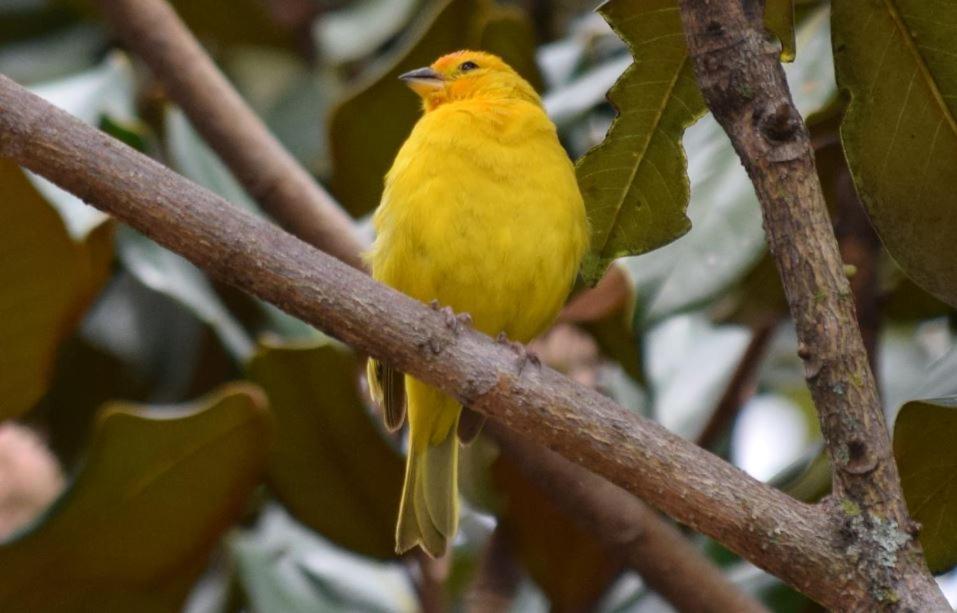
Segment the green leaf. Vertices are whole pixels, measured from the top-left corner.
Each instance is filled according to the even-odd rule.
[[[261,215],[259,207],[233,176],[231,172],[194,129],[190,121],[179,108],[169,106],[164,118],[165,138],[169,154],[171,167],[184,176],[211,190],[233,204]]]
[[[796,45],[794,27],[794,0],[768,0],[765,5],[764,23],[768,30],[778,38],[782,45],[781,60],[785,62],[793,62],[796,55]]]
[[[953,443],[957,435],[957,396],[908,402],[899,412],[894,426],[894,452],[900,470],[901,482],[911,516],[923,526],[919,536],[931,572],[941,573],[957,565],[957,455]]]
[[[328,136],[325,122],[335,101],[340,97],[343,87],[334,70],[320,67],[297,81],[269,110],[265,118],[269,128],[290,152],[307,168],[315,174],[328,175],[330,165]]]
[[[77,336],[62,344],[59,349],[55,369],[49,389],[31,416],[39,416],[45,427],[47,443],[55,453],[67,472],[73,468],[88,444],[98,410],[106,401],[118,399],[139,401],[148,398],[148,387],[129,365],[107,351]]]
[[[100,123],[100,129],[112,137],[135,149],[141,153],[150,153],[150,133],[147,125],[139,122],[131,122],[121,121],[107,115],[103,117]]]
[[[238,519],[264,468],[270,433],[269,417],[261,391],[249,385],[232,385],[199,402],[172,410],[116,404],[104,408],[86,461],[72,485],[37,523],[0,547],[0,562],[5,574],[0,586],[0,609],[7,611],[55,612],[90,611],[177,611],[206,564],[206,559],[222,531]]]
[[[330,146],[333,168],[331,187],[339,201],[356,217],[370,212],[378,205],[383,187],[383,179],[397,152],[421,114],[421,102],[396,77],[403,72],[430,64],[444,54],[464,48],[484,47],[489,52],[500,54],[518,70],[534,68],[533,47],[522,38],[516,38],[516,33],[526,31],[515,21],[524,19],[523,13],[501,9],[491,0],[443,0],[413,24],[402,48],[388,64],[379,66],[344,100],[333,109],[329,124]],[[535,82],[537,73],[522,75]]]
[[[689,156],[688,169],[691,180],[691,200],[686,213],[692,222],[692,230],[679,240],[654,251],[623,261],[637,287],[642,325],[659,321],[671,314],[693,308],[707,302],[741,280],[760,258],[765,249],[761,212],[751,183],[723,130],[711,116],[707,116],[686,131],[684,140]],[[785,67],[796,105],[805,116],[818,110],[835,96],[837,86],[829,76],[832,72],[827,10],[816,10],[803,19],[797,33],[802,53],[796,62]]]
[[[301,569],[280,558],[285,552],[267,548],[258,543],[251,536],[239,535],[228,540],[242,588],[254,611],[264,612],[273,611],[289,613],[330,613],[332,608],[323,602],[322,595],[304,576]]]
[[[233,374],[235,362],[226,352],[214,331],[206,326],[187,308],[167,295],[148,288],[127,271],[119,270],[84,318],[78,337],[95,348],[115,357],[134,380],[142,385],[144,395],[128,395],[119,390],[109,393],[108,386],[94,408],[109,399],[146,400],[161,402],[185,401],[206,392]],[[68,402],[74,390],[58,390],[55,386],[51,393],[52,399]],[[78,368],[67,378],[82,386],[81,374],[86,368]],[[94,399],[85,395],[99,386],[89,386],[77,399],[82,403],[85,396],[92,405]],[[61,359],[59,366],[70,368],[70,361]],[[97,360],[92,357],[90,366],[96,366]],[[62,355],[69,358],[68,346]],[[87,376],[97,376],[95,372]]]
[[[394,530],[404,470],[403,458],[386,441],[374,423],[359,394],[358,377],[361,365],[352,352],[332,342],[290,344],[277,344],[265,341],[248,365],[249,377],[266,389],[277,424],[277,442],[270,456],[269,480],[279,499],[301,521],[339,545],[364,555],[382,559],[394,557]]]
[[[891,255],[917,284],[950,304],[957,305],[957,269],[952,265],[957,257],[957,216],[953,215],[954,195],[957,191],[957,81],[953,58],[957,55],[957,3],[922,0],[884,0],[878,1],[834,0],[832,26],[838,82],[852,97],[840,131],[846,154],[860,196],[877,231]]]
[[[190,310],[197,318],[211,327],[216,333],[223,345],[237,361],[244,361],[252,352],[253,342],[247,333],[222,302],[207,277],[189,261],[159,245],[128,226],[121,226],[117,235],[117,253],[125,268],[138,280],[151,289],[166,295]]]
[[[709,116],[689,129],[684,141],[692,153],[690,168],[693,181],[691,201],[687,213],[693,224],[691,231],[681,239],[649,253],[622,261],[638,290],[640,324],[646,326],[677,312],[689,309],[706,301],[743,276],[745,272],[761,255],[765,248],[760,209],[750,182],[722,128]]]
[[[333,545],[306,527],[293,520],[277,506],[269,505],[262,514],[254,530],[244,530],[228,539],[228,547],[236,563],[237,577],[253,611],[268,613],[311,613],[347,611],[357,613],[379,613],[416,610],[417,602],[406,568],[391,561],[382,562],[358,556]]]
[[[620,37],[628,43],[635,60],[609,93],[609,99],[619,111],[604,141],[585,155],[578,163],[577,174],[592,228],[591,249],[584,259],[582,274],[587,283],[595,284],[611,261],[619,257],[644,253],[673,241],[691,228],[685,213],[689,199],[689,183],[686,171],[687,163],[681,140],[684,130],[705,113],[705,105],[697,86],[686,50],[677,4],[674,0],[612,0],[599,8],[600,12]]]
[[[162,274],[180,280],[177,284],[164,283],[158,287],[147,282],[138,264],[140,258],[134,258],[133,250],[121,250],[127,264],[142,280],[155,289],[166,293],[195,312],[202,320],[210,324],[233,354],[245,360],[251,351],[251,341],[211,288],[208,281],[193,265],[152,243],[142,244],[137,236],[135,244],[141,257],[153,261]],[[264,215],[258,205],[248,194],[217,155],[200,136],[182,111],[174,107],[168,107],[165,117],[165,140],[173,169],[224,198],[231,203],[258,215]],[[293,338],[307,338],[315,336],[316,332],[311,326],[258,299],[250,299],[263,311],[269,331]],[[134,233],[123,234],[124,244]]]
[[[35,188],[21,169],[10,161],[0,160],[0,348],[0,419],[15,417],[32,407],[45,391],[50,379],[58,344],[71,331],[95,294],[105,281],[111,262],[112,227],[107,225],[101,226],[79,244],[73,241],[58,214]]]

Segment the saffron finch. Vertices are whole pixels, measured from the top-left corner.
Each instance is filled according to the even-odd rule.
[[[383,197],[373,219],[377,237],[367,257],[374,278],[426,303],[432,301],[468,315],[478,330],[525,343],[549,327],[568,295],[588,243],[588,223],[572,165],[533,87],[498,57],[483,52],[459,51],[400,77],[421,97],[424,111],[386,175]],[[371,359],[367,374],[374,399],[383,407],[387,426],[393,431],[402,426],[407,407],[410,438],[405,478],[396,531],[396,551],[401,553],[419,545],[431,556],[441,556],[458,529],[457,446],[456,433],[466,442],[478,433],[483,417],[460,406],[454,398]]]

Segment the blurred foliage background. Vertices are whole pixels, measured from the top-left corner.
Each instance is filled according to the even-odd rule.
[[[276,309],[212,281],[189,263],[11,162],[0,161],[0,419],[0,527],[1,609],[5,611],[408,611],[420,608],[420,590],[437,589],[446,607],[462,609],[493,532],[520,568],[511,596],[514,611],[650,611],[669,610],[619,559],[564,513],[486,438],[467,449],[462,479],[466,501],[461,534],[448,558],[426,567],[439,581],[427,589],[416,559],[395,559],[392,536],[403,467],[401,442],[385,434],[363,388],[361,356]],[[634,221],[596,222],[599,240],[585,273],[594,280],[614,261],[597,290],[578,296],[535,348],[546,362],[806,501],[828,493],[829,473],[780,284],[765,247],[760,212],[751,186],[721,129],[707,116],[681,56],[672,56],[678,89],[630,91],[627,79],[640,80],[650,62],[640,54],[660,31],[621,26],[638,60],[611,98],[622,111],[617,130],[644,130],[628,109],[644,100],[668,109],[645,154],[684,175],[681,154],[663,153],[672,142],[686,149],[690,199],[685,220],[679,183],[656,187],[626,211]],[[481,47],[501,54],[536,85],[573,159],[602,142],[616,113],[605,94],[633,60],[628,47],[586,0],[179,0],[172,4],[277,138],[353,213],[366,236],[386,168],[419,113],[417,101],[394,76],[460,47]],[[877,240],[855,196],[837,129],[846,105],[835,84],[828,2],[797,2],[794,42],[780,23],[792,92],[813,130],[822,180],[850,270],[890,423],[905,402],[957,393],[953,308],[909,281]],[[0,0],[0,72],[244,208],[259,210],[143,65],[120,48],[90,3],[80,0]],[[910,403],[897,450],[952,475],[953,402]],[[740,585],[778,611],[814,611],[813,603],[709,540],[689,534]],[[944,526],[926,547],[938,572],[955,564],[955,529]],[[943,517],[957,505],[957,492],[936,491],[920,507]],[[585,194],[606,158],[592,157],[578,167]],[[618,13],[665,3],[614,1],[603,12],[614,25]],[[676,204],[658,214],[647,204],[672,197]],[[940,581],[955,599],[957,580],[945,574]],[[622,146],[609,138],[604,156]],[[921,443],[933,431],[940,444]]]

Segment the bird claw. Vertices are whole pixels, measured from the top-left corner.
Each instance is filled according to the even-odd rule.
[[[430,307],[443,315],[446,327],[449,328],[457,337],[466,328],[472,325],[472,317],[467,313],[460,313],[456,314],[451,307],[447,306],[442,307],[437,300],[432,300],[429,304]]]
[[[526,365],[530,363],[537,368],[541,368],[541,361],[538,355],[527,348],[524,344],[510,340],[504,332],[500,332],[496,338],[497,342],[506,346],[512,350],[518,356],[518,373],[522,373]]]

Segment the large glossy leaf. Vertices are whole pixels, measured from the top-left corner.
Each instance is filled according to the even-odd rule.
[[[210,148],[194,129],[190,121],[180,109],[171,106],[167,108],[164,120],[165,139],[170,159],[170,166],[179,173],[218,194],[231,203],[253,212],[259,212],[259,208],[221,160]]]
[[[208,280],[192,264],[154,244],[144,244],[136,236],[135,251],[126,245],[127,240],[132,240],[132,233],[121,235],[124,247],[121,252],[128,267],[145,282],[140,260],[153,261],[157,282],[148,284],[155,289],[168,294],[191,310],[213,327],[228,349],[236,356],[246,358],[251,350],[250,342],[236,320],[224,306],[218,296],[212,291]],[[233,204],[260,215],[262,211],[216,154],[212,151],[195,130],[187,117],[179,109],[170,107],[165,114],[165,139],[172,167],[180,173],[221,196]],[[251,299],[263,312],[268,330],[292,338],[308,338],[315,335],[314,329],[305,323],[262,301]],[[170,277],[169,282],[162,282],[161,277]]]
[[[581,528],[563,511],[554,504],[546,491],[532,481],[507,457],[499,456],[492,467],[493,478],[503,498],[503,509],[499,516],[499,521],[527,571],[546,594],[554,611],[591,611],[597,602],[622,570],[623,563],[589,533]]]
[[[30,408],[44,392],[51,376],[57,346],[60,340],[71,331],[86,306],[103,283],[110,265],[111,228],[103,225],[78,244],[71,239],[60,217],[19,168],[11,162],[0,160],[0,348],[0,419],[16,416]]]
[[[117,238],[117,252],[120,260],[129,272],[150,289],[165,294],[188,309],[199,319],[208,325],[216,332],[224,347],[239,361],[245,360],[252,352],[253,344],[248,334],[219,298],[208,278],[198,268],[181,256],[159,245],[138,232],[126,226],[120,226]]]
[[[417,611],[417,600],[405,569],[398,564],[373,560],[352,554],[335,546],[292,519],[278,507],[270,505],[266,509],[254,531],[245,531],[230,538],[228,544],[236,563],[238,581],[251,606],[251,610],[260,613],[334,613],[342,611],[357,613],[394,613]]]
[[[383,178],[399,148],[421,113],[419,99],[396,78],[403,72],[430,64],[443,54],[464,48],[484,46],[485,50],[502,55],[504,59],[517,68],[534,67],[530,45],[515,37],[515,32],[526,31],[515,20],[522,20],[522,13],[510,11],[506,14],[491,0],[444,0],[423,15],[411,28],[400,51],[386,64],[376,67],[351,94],[333,110],[330,122],[330,148],[333,164],[332,189],[343,205],[357,217],[367,213],[378,205],[383,185]],[[526,78],[537,79],[537,73],[525,74]]]
[[[592,229],[591,250],[586,256],[582,271],[585,281],[595,283],[610,262],[619,257],[647,252],[670,242],[689,230],[690,223],[685,214],[689,199],[689,183],[686,171],[687,161],[680,141],[684,130],[705,112],[705,105],[697,86],[686,50],[677,4],[674,0],[612,0],[599,9],[607,21],[628,44],[636,60],[609,92],[609,99],[619,112],[604,141],[580,159],[577,169],[578,179],[587,207]]]
[[[360,363],[350,351],[330,341],[291,346],[264,342],[248,365],[249,376],[266,390],[277,422],[277,442],[270,457],[269,480],[279,499],[300,520],[334,542],[355,552],[382,559],[394,557],[394,530],[403,475],[402,456],[390,446],[372,420],[359,395],[358,378]]]
[[[129,366],[110,353],[78,337],[74,337],[60,346],[54,374],[48,390],[31,415],[40,419],[46,428],[47,443],[67,472],[71,470],[88,444],[97,411],[105,402],[118,399],[127,400],[142,400],[146,398],[147,387],[142,380],[134,374]]]
[[[952,265],[957,257],[957,216],[953,215],[957,185],[957,63],[957,3],[940,0],[888,0],[864,2],[857,0],[834,0],[833,5],[833,35],[838,82],[852,97],[840,132],[859,195],[888,251],[916,283],[952,305],[957,305],[957,269]]]
[[[108,612],[177,610],[206,564],[208,554],[223,530],[239,517],[264,468],[270,436],[269,417],[262,392],[250,385],[234,385],[193,405],[174,410],[118,405],[107,406],[101,415],[86,462],[71,486],[54,506],[30,528],[0,547],[0,565],[4,570],[4,580],[0,584],[0,609],[5,611],[58,612],[87,611]]]
[[[683,142],[689,154],[688,172],[691,178],[691,201],[686,213],[692,222],[692,230],[681,239],[652,252],[623,261],[638,289],[640,318],[647,325],[672,314],[704,303],[744,277],[765,251],[761,212],[751,183],[723,130],[709,115],[686,131]],[[804,19],[796,34],[801,52],[796,62],[785,67],[797,108],[806,116],[818,110],[835,96],[836,88],[832,73],[827,10],[815,10]]]
[[[764,23],[768,30],[778,38],[782,45],[781,57],[782,61],[790,62],[794,60],[796,53],[796,45],[794,27],[794,0],[768,0],[765,5]]]
[[[691,152],[692,199],[687,214],[693,224],[691,231],[681,239],[649,253],[622,260],[638,290],[639,314],[642,325],[650,324],[674,313],[702,303],[744,274],[748,267],[760,257],[765,245],[759,206],[750,183],[721,127],[709,116],[688,130],[683,141]]]
[[[229,368],[233,363],[213,331],[209,329],[185,307],[166,295],[148,288],[129,273],[121,270],[112,279],[83,320],[78,336],[93,347],[113,356],[124,365],[127,374],[143,385],[143,396],[113,392],[101,397],[97,405],[108,399],[139,400],[163,403],[186,401],[208,391],[211,387],[235,375]],[[85,367],[72,370],[70,377],[80,377]],[[65,389],[64,398],[76,393]],[[92,358],[89,366],[95,366],[99,360]],[[87,392],[93,391],[98,385],[87,387]],[[201,381],[209,382],[202,386],[196,386]],[[69,358],[69,348],[63,357]],[[74,382],[80,386],[82,378]]]
[[[320,67],[309,74],[297,80],[290,90],[282,96],[266,115],[267,124],[270,129],[289,151],[307,168],[313,172],[327,175],[329,167],[328,138],[325,121],[330,109],[341,93],[343,87],[334,70]]]
[[[944,572],[957,564],[957,452],[953,443],[957,436],[957,396],[908,402],[898,414],[894,429],[894,452],[900,471],[902,485],[910,513],[922,526],[920,538],[929,567],[934,572]]]

